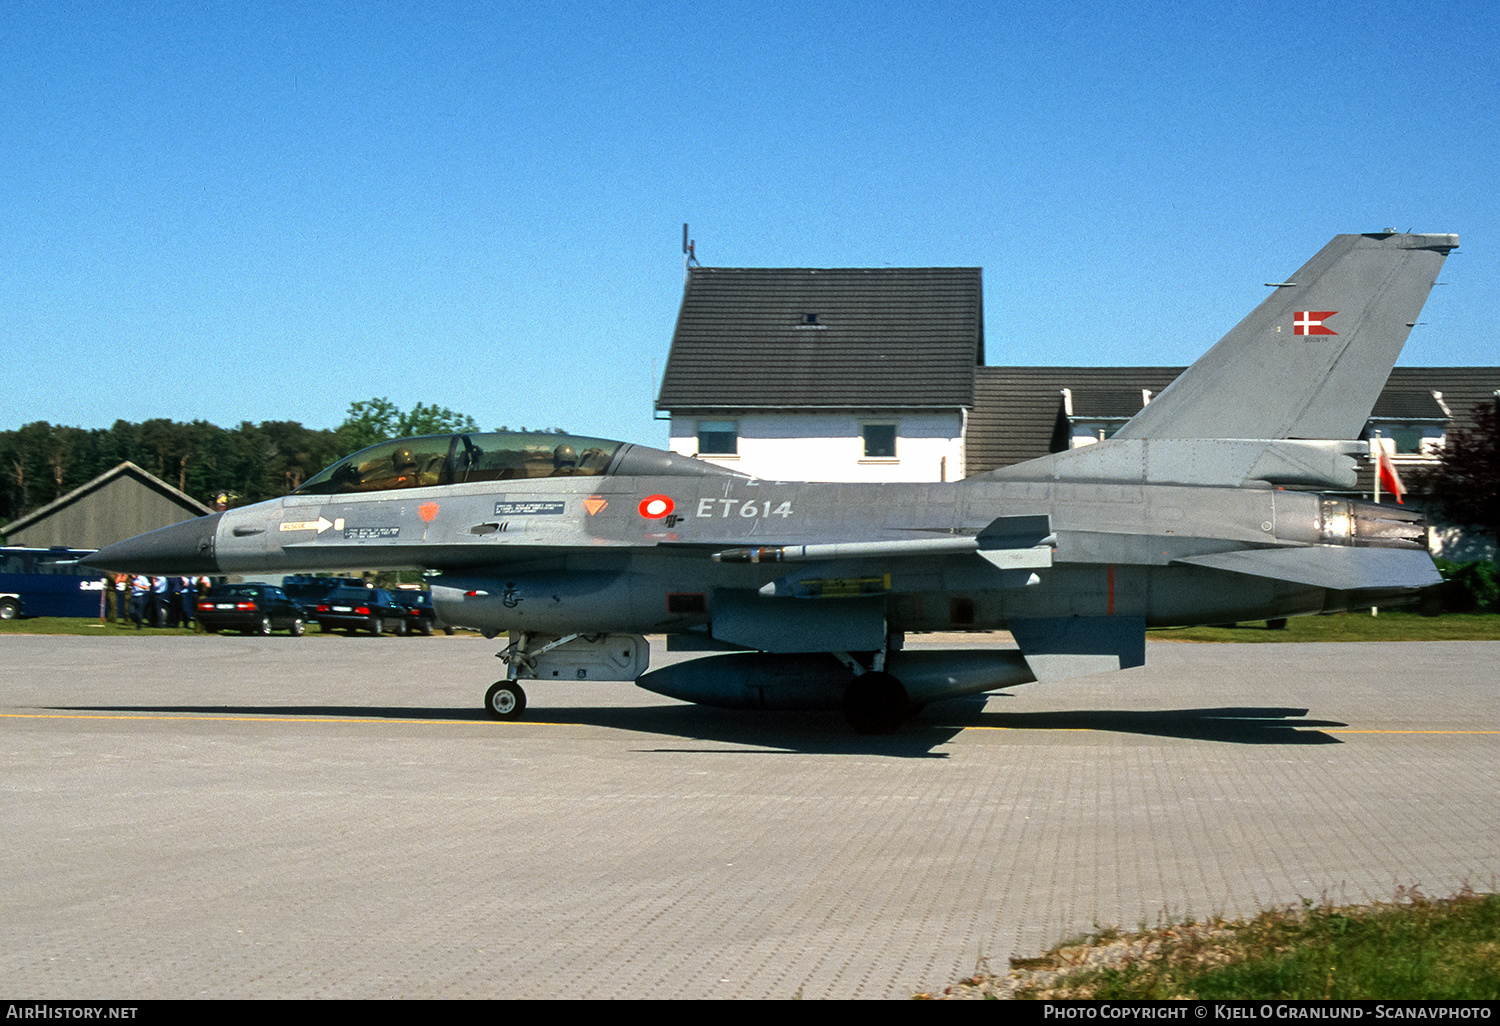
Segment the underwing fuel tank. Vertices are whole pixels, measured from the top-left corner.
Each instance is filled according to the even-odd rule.
[[[645,673],[635,683],[647,691],[682,700],[724,708],[782,710],[839,709],[854,674],[832,654],[779,654],[760,652],[739,652],[692,659]],[[1019,650],[904,650],[890,654],[885,670],[901,681],[912,704],[921,704],[1032,682],[1036,679]]]

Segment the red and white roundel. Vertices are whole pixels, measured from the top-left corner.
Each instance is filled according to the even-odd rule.
[[[666,495],[657,494],[646,497],[639,503],[638,510],[641,516],[648,519],[661,519],[672,513],[674,508],[674,501]]]

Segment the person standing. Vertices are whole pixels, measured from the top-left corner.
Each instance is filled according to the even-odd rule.
[[[151,592],[151,583],[150,578],[144,575],[135,575],[131,580],[131,592],[129,614],[131,620],[138,630],[143,626],[143,621],[146,615],[148,598]]]
[[[157,628],[164,626],[167,601],[167,577],[153,577],[151,581],[152,589],[149,601],[149,618],[150,626]]]
[[[179,581],[179,589],[177,593],[177,598],[179,606],[181,626],[192,629],[194,620],[196,595],[194,577],[181,577]]]

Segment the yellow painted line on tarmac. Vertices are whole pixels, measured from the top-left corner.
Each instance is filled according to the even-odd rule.
[[[1426,730],[1404,729],[1340,729],[1322,728],[1324,732],[1332,734],[1420,734],[1443,735],[1495,735],[1500,734],[1500,730]]]
[[[293,723],[334,723],[365,724],[373,722],[388,722],[434,724],[468,724],[501,725],[503,721],[487,719],[435,719],[423,717],[355,717],[341,718],[289,716],[281,717],[242,715],[179,714],[175,715],[79,714],[40,714],[0,713],[0,718],[87,720],[129,720],[168,721],[183,720],[206,721]],[[513,721],[517,723],[545,724],[545,721]]]
[[[296,723],[326,723],[365,724],[373,722],[389,722],[431,724],[479,724],[490,726],[513,724],[564,726],[569,724],[540,720],[499,721],[490,719],[436,719],[424,717],[326,717],[187,714],[171,714],[0,713],[0,719],[122,720]],[[1467,735],[1490,736],[1500,735],[1500,730],[1449,730],[1328,728],[1295,723],[1262,723],[1257,726],[1287,728],[1333,734],[1378,735]],[[1090,732],[1120,732],[1117,728],[1099,727],[1079,727],[1071,728],[992,725],[933,725],[945,729],[956,727],[964,731],[1044,731],[1049,733]]]
[[[1424,735],[1500,735],[1500,730],[1428,730],[1406,729],[1338,729],[1293,722],[1270,722],[1252,721],[1243,725],[1267,729],[1277,728],[1319,732],[1330,734],[1393,735],[1407,734]],[[965,731],[975,730],[986,731],[1032,731],[1054,733],[1079,732],[1129,733],[1133,731],[1114,727],[1078,727],[1072,728],[996,725],[950,725],[932,724],[947,729],[955,727]],[[1226,724],[1238,722],[1225,719]]]
[[[1093,732],[1101,730],[1108,732],[1108,728],[1080,727],[1072,728],[971,724],[949,724],[933,723],[929,725],[941,729],[958,729],[964,731],[1045,731],[1051,733],[1076,732]]]

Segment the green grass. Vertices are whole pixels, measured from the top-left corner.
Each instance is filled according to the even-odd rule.
[[[1231,627],[1201,627],[1150,631],[1147,639],[1204,642],[1447,641],[1500,640],[1500,614],[1448,614],[1438,617],[1425,617],[1413,613],[1384,611],[1372,618],[1367,612],[1290,619],[1285,630],[1269,630],[1263,621]],[[126,622],[102,625],[95,619],[38,617],[0,622],[0,634],[155,635],[187,635],[194,631],[168,628],[137,630]],[[318,632],[310,626],[310,635]]]
[[[1078,944],[1060,946],[1041,958],[1014,961],[1017,969],[1065,972],[1061,977],[1034,984],[1018,979],[1016,997],[1123,999],[1335,999],[1494,1000],[1500,997],[1500,895],[1465,893],[1443,900],[1430,900],[1413,888],[1386,905],[1338,907],[1304,902],[1302,908],[1262,913],[1249,921],[1168,927],[1131,936],[1101,935]],[[1107,967],[1068,972],[1068,967],[1084,961],[1091,947],[1111,946],[1138,953],[1114,959]]]
[[[1247,623],[1231,627],[1198,627],[1149,631],[1147,639],[1204,642],[1323,642],[1500,640],[1500,614],[1449,614],[1430,618],[1412,612],[1382,610],[1377,617],[1367,611],[1321,616],[1289,618],[1285,630],[1270,630],[1264,621]]]
[[[34,617],[11,620],[0,620],[0,635],[10,634],[85,635],[177,636],[194,634],[195,630],[178,628],[148,628],[139,630],[127,621],[101,624],[97,618]]]
[[[146,637],[207,635],[207,632],[190,628],[151,628],[137,629],[127,621],[101,624],[97,619],[36,617],[14,620],[0,620],[0,635],[69,635]],[[309,621],[305,637],[312,637],[324,634],[315,622]],[[277,631],[275,637],[288,637],[287,631]],[[238,631],[224,631],[228,636],[239,636]],[[435,636],[444,636],[439,629]]]

